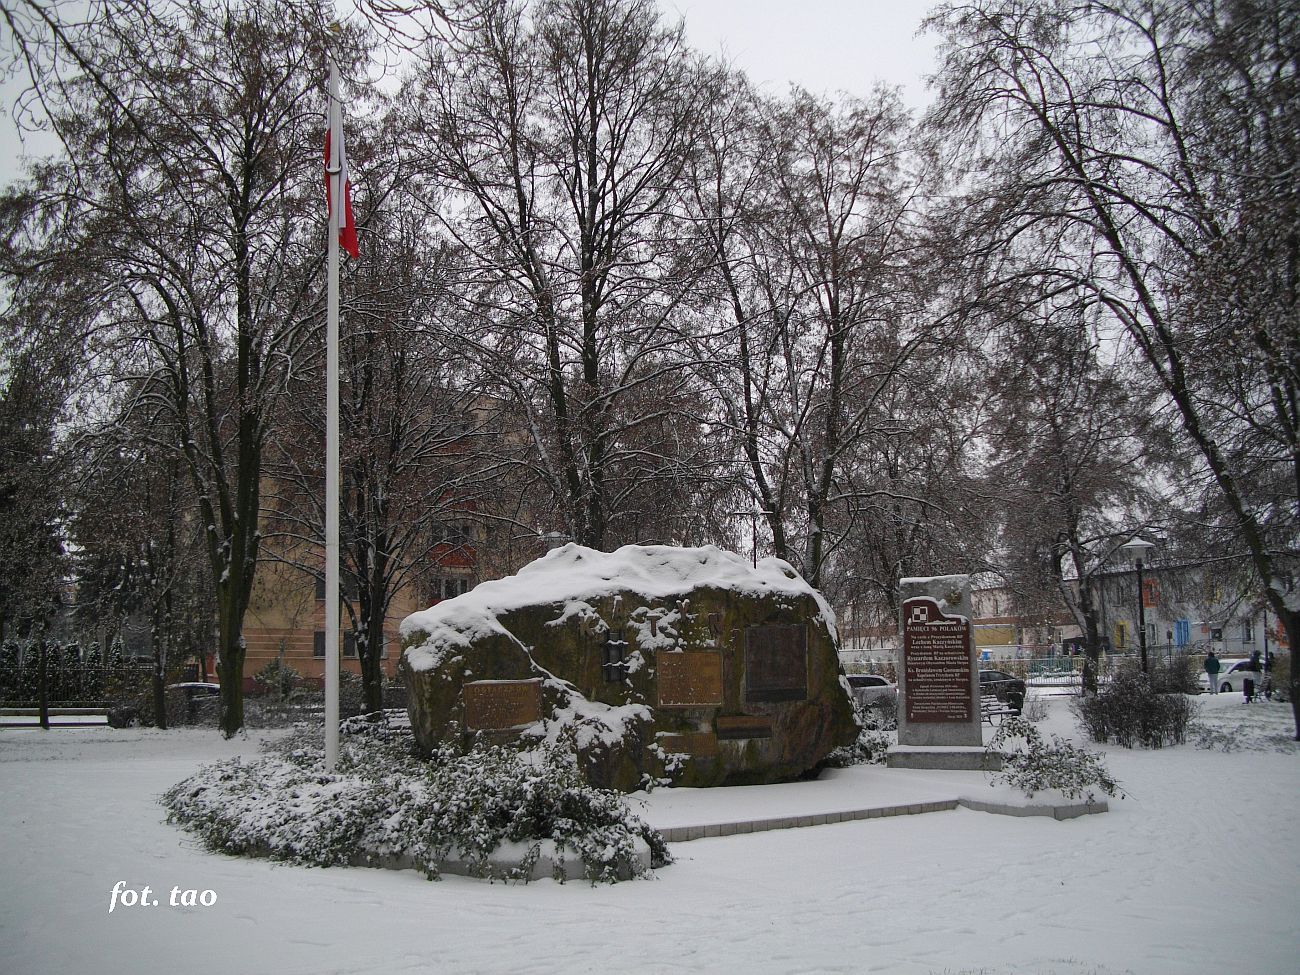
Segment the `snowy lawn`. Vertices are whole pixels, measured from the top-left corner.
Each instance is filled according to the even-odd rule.
[[[257,751],[257,737],[225,743],[214,731],[0,730],[0,791],[5,879],[0,896],[0,973],[309,973],[836,972],[963,973],[1294,973],[1300,948],[1292,906],[1300,877],[1300,852],[1287,838],[1300,801],[1300,752],[1288,739],[1290,706],[1201,697],[1210,739],[1242,745],[1231,753],[1186,746],[1149,752],[1108,749],[1107,764],[1129,794],[1104,814],[1067,821],[999,816],[964,810],[693,841],[673,846],[678,861],[649,880],[594,888],[582,883],[492,884],[454,876],[432,884],[415,873],[349,868],[310,869],[208,854],[187,834],[165,824],[156,797],[203,762]],[[655,826],[695,815],[755,819],[797,805],[799,785],[650,795],[644,813]],[[865,805],[913,773],[875,769],[806,785],[810,803],[828,788]],[[108,907],[116,882],[135,890],[149,884],[158,907]],[[1074,727],[1064,698],[1052,698],[1043,730],[1065,736]],[[217,894],[211,907],[169,907],[172,887]],[[968,777],[964,792],[983,787]]]

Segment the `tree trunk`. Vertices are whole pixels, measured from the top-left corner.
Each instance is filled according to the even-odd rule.
[[[225,737],[230,738],[241,729],[244,723],[243,692],[243,681],[246,650],[241,631],[242,607],[235,608],[230,594],[221,594],[218,601],[219,654],[216,667],[220,689],[219,728]]]
[[[1100,660],[1101,643],[1096,611],[1090,606],[1084,613],[1086,623],[1085,628],[1085,665],[1082,677],[1082,696],[1095,696],[1098,691],[1098,676]]]
[[[383,710],[383,675],[381,654],[383,649],[383,614],[371,612],[363,622],[363,632],[358,634],[358,655],[360,663],[363,691],[364,708],[367,714]]]
[[[1282,623],[1287,639],[1290,651],[1289,692],[1292,705],[1295,728],[1295,740],[1300,741],[1300,666],[1297,666],[1297,650],[1300,646],[1300,610],[1284,609],[1278,613],[1276,605],[1274,609]],[[1276,602],[1283,602],[1282,597],[1278,594]]]
[[[155,727],[164,730],[168,729],[165,689],[165,680],[163,672],[156,659],[152,680],[154,719]]]
[[[39,642],[38,681],[38,696],[39,718],[40,727],[46,730],[50,728],[49,714],[48,681],[47,669],[48,665],[48,649],[46,643],[42,638]]]

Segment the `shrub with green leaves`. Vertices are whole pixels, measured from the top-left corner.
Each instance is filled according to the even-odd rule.
[[[360,721],[349,723],[335,773],[324,773],[320,731],[293,733],[271,747],[272,754],[252,762],[229,761],[206,767],[168,791],[162,799],[171,820],[197,833],[211,849],[321,866],[368,862],[378,858],[402,858],[435,878],[447,860],[460,860],[472,876],[528,880],[543,851],[555,858],[559,880],[566,860],[577,857],[593,884],[642,876],[647,872],[640,853],[648,846],[652,868],[672,862],[663,836],[630,812],[621,794],[585,785],[571,743],[560,742],[541,753],[522,754],[506,747],[481,747],[462,754],[444,750],[427,761],[415,757],[409,732]],[[491,862],[498,851],[507,851],[518,867],[504,868]]]
[[[1010,717],[1003,721],[987,746],[990,751],[1002,753],[1002,770],[991,774],[991,784],[1004,782],[1018,788],[1029,798],[1042,791],[1056,790],[1067,798],[1095,802],[1095,790],[1112,797],[1123,794],[1118,782],[1109,774],[1100,756],[1053,735],[1048,742],[1033,723],[1021,717]]]

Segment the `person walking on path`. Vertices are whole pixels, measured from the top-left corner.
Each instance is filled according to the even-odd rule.
[[[1219,683],[1218,678],[1221,668],[1221,662],[1212,649],[1208,655],[1204,663],[1204,669],[1207,675],[1211,694],[1219,694]]]

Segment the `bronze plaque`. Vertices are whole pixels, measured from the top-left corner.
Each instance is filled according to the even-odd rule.
[[[737,715],[735,716],[719,716],[715,721],[717,738],[721,740],[733,740],[772,737],[772,721],[764,716]]]
[[[723,690],[721,653],[712,652],[685,651],[657,651],[655,657],[659,707],[718,707],[722,705]]]
[[[683,754],[696,758],[715,758],[718,754],[718,738],[710,732],[690,732],[686,733],[659,733],[656,737],[656,742],[664,752],[674,754]]]
[[[801,624],[771,624],[747,627],[745,633],[745,701],[750,702],[780,702],[805,700],[807,696],[807,627]]]
[[[533,723],[541,719],[541,679],[524,680],[487,680],[468,683],[463,686],[467,730],[474,731],[505,730]]]
[[[969,621],[961,617],[947,617],[940,610],[937,602],[929,597],[916,597],[903,603],[904,672],[905,720],[918,723],[960,723],[973,721],[974,703],[972,690],[971,629]]]

